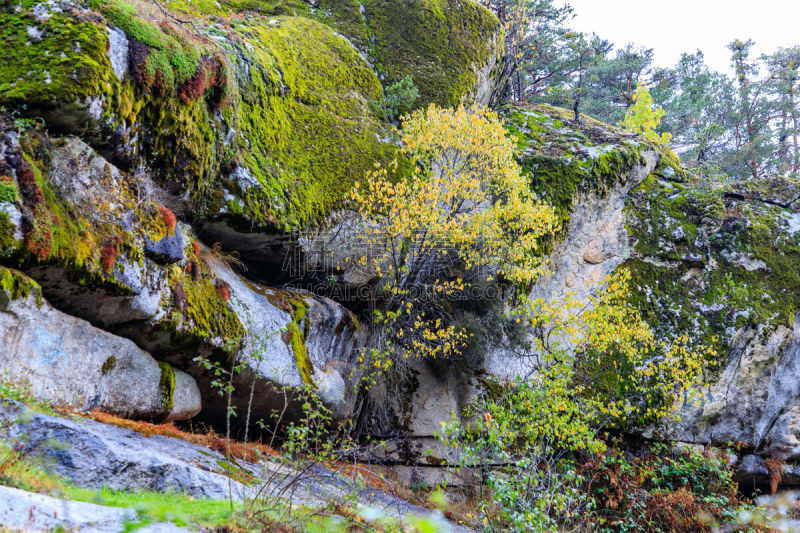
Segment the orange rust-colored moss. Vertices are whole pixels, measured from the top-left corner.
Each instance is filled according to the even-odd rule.
[[[179,439],[193,444],[200,445],[224,454],[228,449],[228,444],[225,438],[211,431],[207,433],[197,433],[184,431],[176,427],[172,422],[161,424],[153,424],[141,421],[136,421],[123,418],[94,409],[90,414],[90,418],[99,422],[131,430],[147,436],[158,435]],[[230,441],[230,454],[235,458],[254,462],[264,455],[273,456],[279,455],[275,449],[261,443],[245,443],[238,441]]]
[[[784,461],[771,457],[767,457],[765,460],[765,466],[769,475],[770,485],[770,494],[772,495],[776,494],[777,490],[782,478]]]
[[[25,243],[32,254],[40,261],[46,260],[51,256],[53,249],[53,239],[52,226],[61,224],[59,219],[53,215],[44,203],[40,203],[34,206],[33,220],[26,232],[25,237]]]
[[[202,269],[199,263],[194,260],[190,260],[186,266],[186,272],[192,276],[193,281],[198,282],[202,274]]]
[[[178,92],[179,96],[184,103],[189,103],[194,100],[203,96],[207,90],[223,85],[223,76],[220,74],[225,71],[220,65],[221,59],[208,56],[202,56],[199,61],[197,70],[194,75],[180,86]]]
[[[170,233],[174,233],[177,224],[177,220],[175,214],[168,208],[164,206],[160,206],[159,211],[163,221],[169,232]]]
[[[31,164],[27,160],[22,160],[17,171],[17,177],[22,195],[32,203],[36,205],[44,202],[43,192],[36,181],[35,173]]]
[[[116,244],[110,244],[103,247],[101,251],[101,261],[103,269],[107,274],[111,273],[113,269],[119,254]]]
[[[362,480],[366,485],[379,490],[394,493],[397,487],[393,486],[390,482],[378,474],[372,471],[365,465],[346,463],[334,463],[329,466],[332,470],[344,476],[354,480]]]
[[[192,241],[192,247],[193,251],[196,256],[200,253],[200,246],[198,242],[196,241]]]
[[[231,292],[231,288],[230,284],[223,280],[217,278],[215,285],[215,289],[217,293],[221,295],[223,299],[227,302],[229,301]]]

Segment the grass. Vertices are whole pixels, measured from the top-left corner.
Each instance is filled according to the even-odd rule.
[[[210,527],[228,525],[235,521],[241,510],[241,506],[222,500],[211,500],[194,498],[188,495],[166,492],[162,493],[146,491],[139,492],[119,491],[106,488],[98,490],[81,488],[68,485],[64,495],[66,499],[135,510],[138,518],[131,526],[143,526],[153,522],[170,522],[180,526],[194,526]]]
[[[94,489],[77,487],[67,480],[46,470],[42,462],[21,452],[18,447],[0,440],[0,484],[31,492],[49,495],[58,498],[136,510],[137,518],[131,525],[131,529],[153,522],[166,521],[181,526],[194,525],[208,527],[229,524],[234,521],[240,510],[240,506],[223,500],[198,499],[188,495],[166,492],[162,493],[147,491],[136,492],[113,490],[108,488]]]
[[[31,409],[37,412],[54,416],[58,414],[53,408],[46,403],[36,400],[30,392],[26,385],[13,383],[4,375],[0,375],[0,401],[4,401],[9,400],[18,402],[26,405]]]

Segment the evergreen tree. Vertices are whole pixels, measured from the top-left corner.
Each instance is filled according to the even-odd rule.
[[[775,156],[776,171],[780,174],[795,177],[800,173],[800,144],[798,128],[800,124],[800,113],[798,95],[800,88],[800,77],[797,72],[800,67],[800,46],[786,49],[780,49],[771,55],[765,58],[770,74],[774,113],[777,122],[774,128],[777,138],[777,152]]]
[[[496,13],[506,31],[506,54],[501,86],[509,86],[511,99],[515,101],[524,101],[528,95],[540,92],[553,80],[561,75],[566,66],[565,47],[569,31],[564,24],[572,17],[573,9],[567,4],[557,7],[553,0],[483,0],[483,4]]]
[[[731,54],[731,62],[736,76],[736,98],[732,100],[733,104],[730,115],[733,131],[735,150],[725,163],[731,173],[737,176],[743,176],[749,173],[750,177],[756,179],[763,175],[770,165],[772,152],[772,133],[770,127],[773,109],[768,97],[768,89],[771,84],[771,77],[767,79],[759,79],[760,61],[751,59],[751,52],[754,42],[748,39],[747,41],[735,40],[728,45]]]
[[[731,80],[726,76],[709,70],[705,62],[703,54],[700,50],[693,54],[683,54],[677,65],[673,68],[657,69],[653,74],[651,91],[654,99],[665,111],[659,131],[673,134],[672,147],[682,154],[684,162],[691,168],[704,169],[721,160],[730,147],[730,137],[726,123],[729,105],[726,95],[732,92]]]

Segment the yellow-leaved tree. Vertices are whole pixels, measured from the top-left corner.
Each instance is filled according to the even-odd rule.
[[[442,441],[460,452],[459,467],[481,471],[492,491],[493,505],[483,507],[484,516],[492,516],[499,526],[518,531],[583,530],[589,521],[594,503],[584,489],[591,482],[583,477],[574,459],[577,454],[600,454],[606,450],[605,431],[625,431],[677,416],[678,398],[689,399],[696,397],[693,387],[700,379],[705,361],[716,355],[711,349],[695,345],[684,335],[667,342],[659,339],[629,301],[631,274],[621,269],[604,282],[585,302],[568,293],[555,302],[536,298],[514,312],[534,332],[529,374],[502,383],[494,390],[473,399],[464,412],[443,426]],[[462,424],[465,418],[476,422],[469,425]]]
[[[349,198],[360,219],[358,237],[366,253],[356,261],[373,269],[382,279],[375,317],[383,332],[378,347],[367,356],[373,368],[385,368],[395,358],[457,356],[466,341],[466,334],[455,326],[447,301],[467,292],[475,281],[487,282],[500,278],[518,286],[529,286],[542,272],[542,241],[557,232],[559,222],[552,208],[534,199],[513,155],[513,145],[496,113],[480,108],[451,110],[432,105],[412,114],[404,120],[402,131],[403,151],[413,165],[411,176],[397,177],[397,165],[376,168],[367,178],[366,183],[353,189]]]
[[[661,107],[654,105],[654,100],[647,87],[640,83],[637,87],[637,89],[633,96],[633,105],[628,109],[624,118],[620,125],[626,130],[643,136],[649,141],[666,145],[671,140],[672,136],[668,131],[659,135],[656,131],[665,112]]]
[[[372,345],[361,354],[366,382],[375,383],[377,375],[403,359],[460,357],[468,340],[455,317],[456,300],[480,298],[472,289],[496,283],[523,293],[505,303],[524,301],[506,313],[507,320],[525,325],[533,346],[525,356],[530,363],[530,373],[489,386],[443,428],[443,441],[459,450],[460,466],[478,469],[491,486],[493,502],[484,508],[483,518],[495,517],[503,527],[526,531],[551,531],[559,528],[558,516],[581,517],[590,506],[577,467],[569,458],[578,453],[599,453],[606,447],[601,432],[652,422],[672,413],[675,397],[696,382],[709,350],[692,347],[688,338],[660,341],[629,301],[630,275],[623,271],[608,279],[587,302],[565,294],[560,301],[528,300],[525,292],[545,270],[544,249],[560,228],[554,210],[534,197],[514,158],[513,144],[496,113],[481,108],[448,110],[433,105],[406,118],[402,126],[403,153],[413,164],[410,174],[401,175],[397,164],[376,168],[349,196],[358,223],[351,226],[364,254],[350,260],[372,271],[380,281],[374,300]]]

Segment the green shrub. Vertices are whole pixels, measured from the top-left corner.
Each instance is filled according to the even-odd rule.
[[[373,104],[373,110],[380,119],[389,122],[396,122],[403,116],[409,113],[413,110],[415,104],[419,98],[419,92],[410,76],[406,76],[405,78],[387,87],[385,91],[385,97]]]

